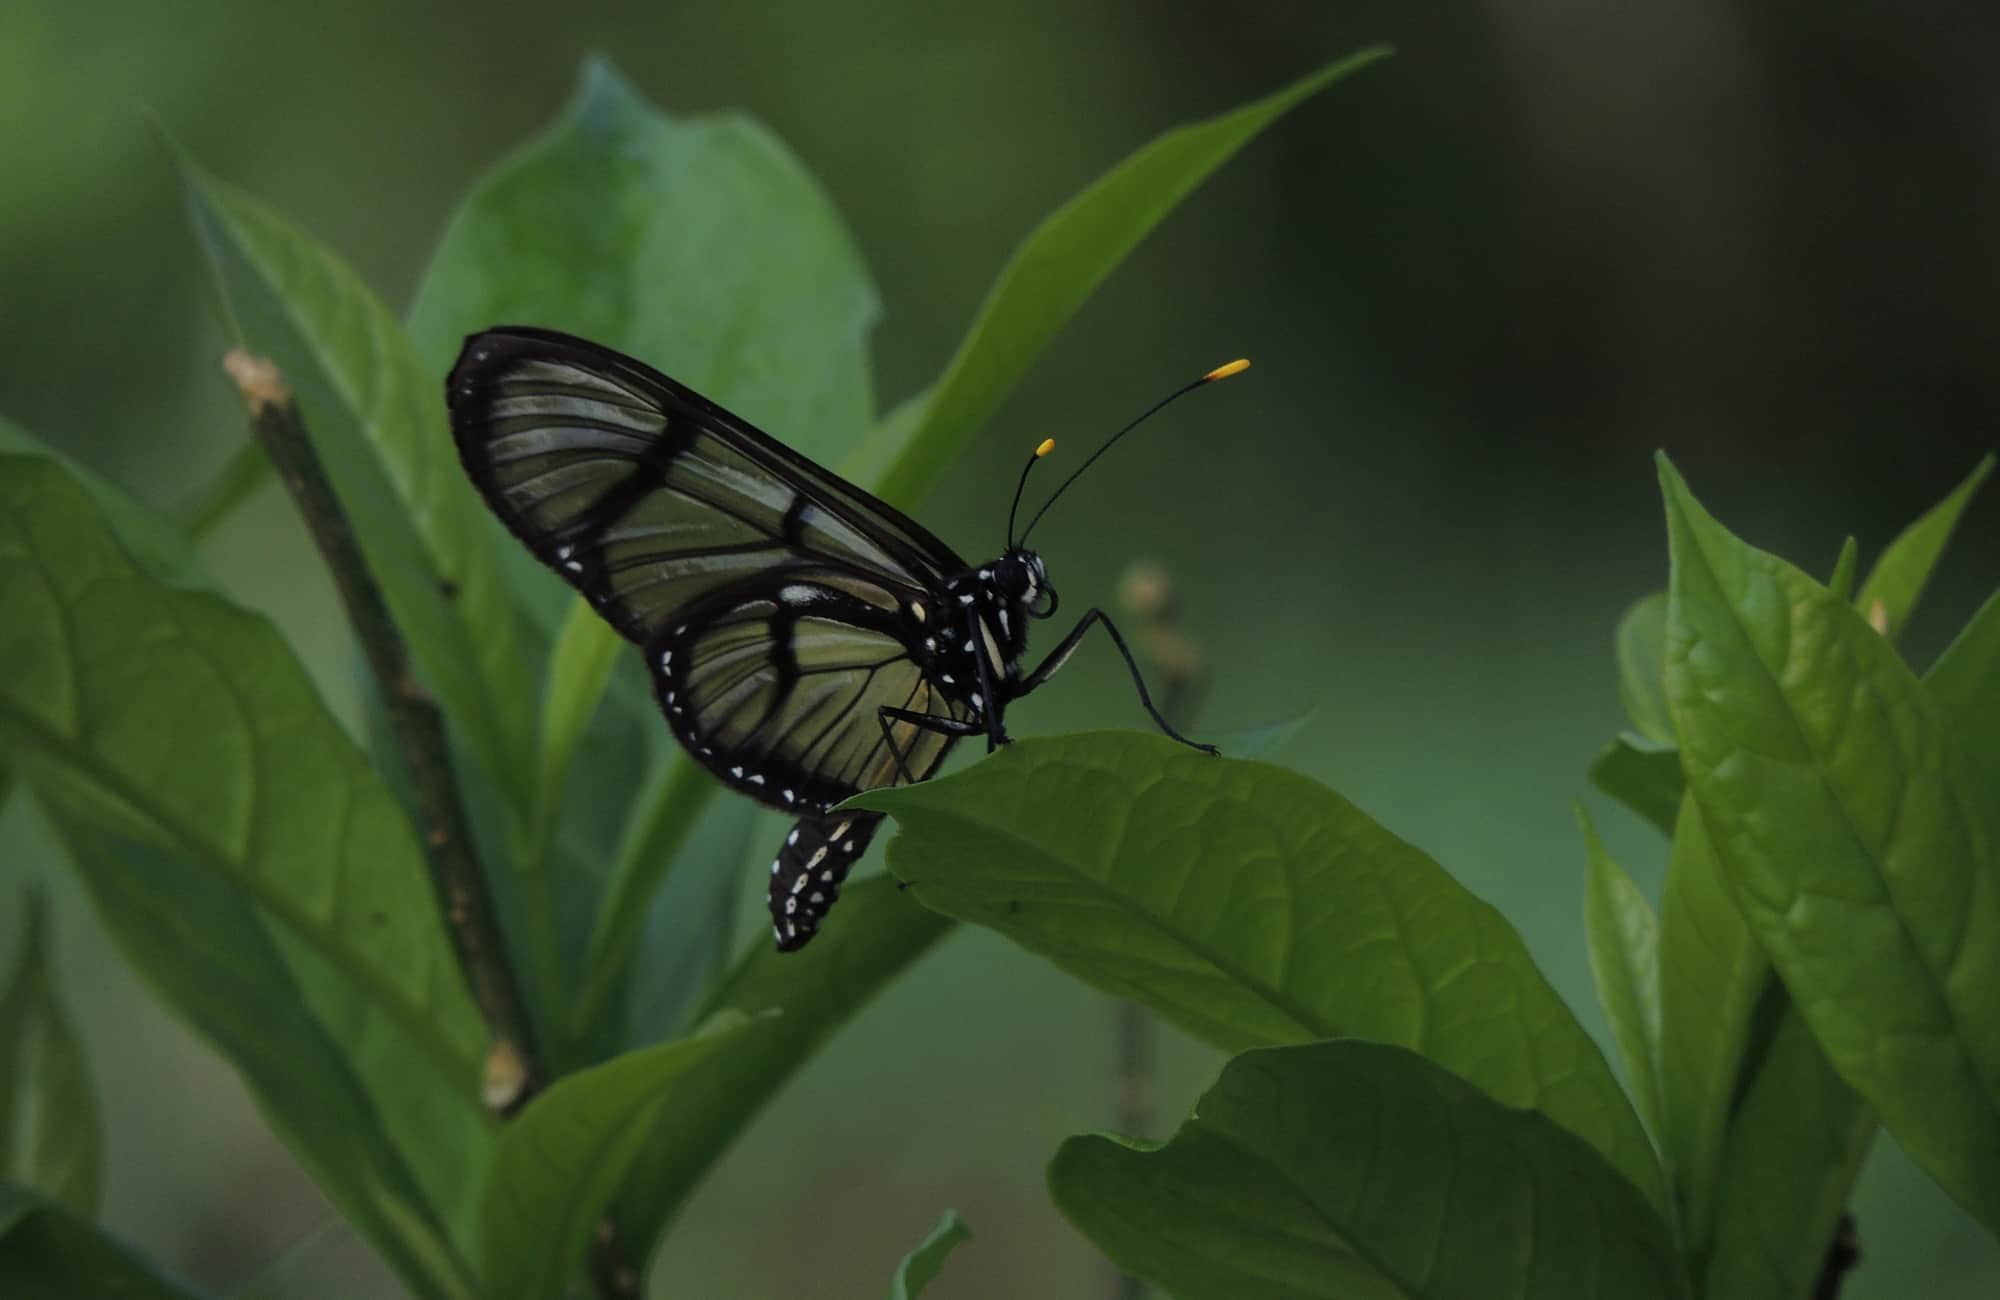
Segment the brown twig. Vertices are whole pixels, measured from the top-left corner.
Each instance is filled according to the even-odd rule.
[[[408,651],[320,461],[289,387],[275,364],[237,348],[224,357],[223,366],[243,397],[252,431],[293,500],[327,566],[380,691],[390,725],[408,769],[416,797],[421,842],[441,912],[446,918],[458,962],[493,1038],[481,1089],[485,1102],[498,1115],[518,1109],[544,1082],[532,1025],[506,953],[496,913],[476,851],[452,766],[442,714],[418,681]]]

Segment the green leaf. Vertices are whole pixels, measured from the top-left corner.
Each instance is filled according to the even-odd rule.
[[[208,252],[218,288],[241,344],[277,363],[292,387],[318,453],[384,597],[426,684],[518,818],[527,811],[532,773],[532,690],[520,616],[505,582],[483,508],[458,465],[441,397],[443,372],[426,370],[400,325],[341,259],[253,199],[180,159],[196,229]]]
[[[1622,732],[1594,760],[1587,775],[1594,786],[1671,836],[1685,785],[1677,748],[1662,747],[1642,736]]]
[[[2000,796],[2000,691],[1993,687],[2000,679],[2000,593],[1989,598],[1926,674],[1925,685],[1942,707],[1959,742],[1979,768],[1990,800]]]
[[[1668,1229],[1646,1200],[1591,1147],[1536,1112],[1509,1109],[1413,1052],[1382,1044],[1350,1040],[1253,1051],[1233,1059],[1171,1141],[1156,1147],[1100,1136],[1072,1137],[1059,1150],[1048,1175],[1057,1206],[1123,1270],[1155,1282],[1180,1300],[1343,1300],[1361,1296],[1418,1300],[1484,1300],[1495,1295],[1632,1300],[1690,1296]]]
[[[428,1202],[342,1043],[328,1033],[255,910],[227,881],[195,865],[89,823],[90,805],[59,793],[43,802],[109,933],[158,997],[235,1066],[271,1126],[342,1214],[366,1236],[419,1296],[470,1297],[477,1293],[467,1267],[448,1237],[440,1212]],[[400,1081],[404,1089],[419,1089],[427,1080],[413,1072]],[[461,1151],[458,1158],[478,1168],[478,1151]]]
[[[1795,1007],[1788,1003],[1734,1110],[1719,1176],[1715,1236],[1702,1293],[1704,1300],[1809,1300],[1855,1181],[1876,1133],[1875,1117],[1858,1095],[1839,1080]]]
[[[942,1269],[947,1256],[960,1244],[973,1236],[955,1211],[947,1210],[938,1224],[922,1243],[903,1260],[892,1280],[890,1300],[917,1300]]]
[[[887,877],[872,876],[845,889],[840,906],[841,924],[827,928],[806,950],[782,955],[760,939],[709,997],[699,1014],[703,1018],[731,1010],[752,1017],[779,1013],[730,1051],[728,1072],[704,1071],[657,1126],[616,1201],[621,1239],[637,1255],[649,1255],[667,1223],[734,1138],[805,1062],[871,997],[924,953],[951,927],[949,922],[918,906]]]
[[[762,426],[813,459],[833,465],[862,437],[873,415],[867,339],[879,312],[877,294],[845,224],[817,181],[763,125],[735,114],[679,118],[651,107],[604,59],[587,60],[576,93],[549,129],[483,175],[452,217],[419,292],[410,323],[426,372],[442,376],[468,333],[508,322],[567,330],[642,359]],[[622,689],[612,668],[620,642],[551,575],[528,562],[529,588],[563,620],[544,698],[539,784],[543,833],[554,821],[553,799],[565,785],[603,784],[595,758],[572,747],[606,692],[664,737],[665,728],[647,691]],[[664,826],[649,812],[627,830],[626,844],[644,846],[646,858],[622,857],[608,888],[558,877],[549,882],[562,915],[596,909],[578,1006],[593,1021],[628,974],[632,943],[673,858],[671,841],[688,833],[715,784],[692,763],[675,763],[677,786]],[[510,558],[526,554],[511,538],[502,540]]]
[[[1633,603],[1621,618],[1615,634],[1615,653],[1618,667],[1620,700],[1632,724],[1642,736],[1660,746],[1672,747],[1676,742],[1665,696],[1664,657],[1667,605],[1666,593],[1654,592]]]
[[[87,1218],[96,1215],[101,1194],[103,1125],[84,1050],[56,996],[45,898],[39,890],[30,890],[19,912],[26,921],[15,967],[0,994],[0,1177],[35,1188]]]
[[[1665,1203],[1658,1165],[1642,1127],[1597,1046],[1534,965],[1518,935],[1493,908],[1471,896],[1434,861],[1319,783],[1271,765],[1204,756],[1161,738],[1120,731],[1019,741],[966,771],[913,786],[866,792],[848,804],[892,813],[900,829],[888,852],[890,868],[926,906],[995,929],[1114,996],[1136,1000],[1205,1041],[1227,1050],[1351,1035],[1411,1046],[1510,1105],[1539,1109],[1599,1148],[1638,1187]]]
[[[159,1271],[128,1247],[65,1208],[10,1183],[0,1182],[0,1279],[10,1300],[164,1300],[199,1300],[198,1293]]]
[[[1850,534],[1844,541],[1837,557],[1836,564],[1828,581],[1828,588],[1842,600],[1853,600],[1853,586],[1857,576],[1859,553],[1858,540]]]
[[[195,590],[207,589],[213,586],[191,544],[183,535],[155,513],[136,502],[123,491],[0,416],[0,455],[30,456],[56,463],[88,494],[107,525],[128,554],[155,579],[168,585]]]
[[[549,1300],[560,1295],[583,1260],[585,1249],[620,1182],[644,1149],[646,1136],[655,1122],[687,1124],[681,1095],[721,1053],[732,1052],[755,1027],[741,1016],[727,1015],[693,1036],[627,1054],[561,1079],[537,1097],[505,1127],[489,1177],[482,1215],[484,1295],[492,1300]]]
[[[400,808],[322,705],[302,668],[268,622],[215,596],[167,589],[144,574],[117,545],[86,494],[58,466],[29,458],[0,456],[0,606],[10,614],[0,645],[0,740],[38,791],[58,793],[99,822],[193,861],[233,883],[278,924],[349,976],[385,1014],[470,1091],[486,1038],[462,984],[436,912],[416,842]]]
[[[1575,809],[1588,853],[1585,917],[1589,958],[1599,1001],[1616,1037],[1639,1111],[1652,1133],[1661,1133],[1662,1107],[1659,1090],[1661,1027],[1657,921],[1650,903],[1623,869],[1609,856],[1583,808]]]
[[[962,444],[985,424],[1041,351],[1100,284],[1176,205],[1267,126],[1332,83],[1388,55],[1378,46],[1341,59],[1263,99],[1213,119],[1171,130],[1139,149],[1044,220],[1017,249],[996,280],[919,419],[872,439],[840,469],[856,482],[873,483],[884,499],[907,506],[920,498]]]
[[[1715,1201],[1729,1122],[1745,1061],[1763,1049],[1755,1012],[1774,984],[1770,965],[1736,906],[1711,847],[1699,807],[1687,797],[1677,819],[1662,898],[1659,940],[1661,1048],[1662,1147],[1677,1190],[1681,1230],[1690,1257],[1704,1260],[1715,1230]]]
[[[807,457],[831,465],[859,439],[873,417],[866,343],[880,305],[851,235],[824,191],[782,142],[754,120],[733,113],[680,119],[653,109],[605,59],[592,58],[570,103],[549,130],[483,176],[454,215],[425,278],[410,324],[430,372],[442,377],[467,333],[506,322],[570,331],[638,357],[765,428]]]
[[[1886,627],[1885,635],[1892,638],[1902,631],[1970,498],[1994,467],[1994,457],[1990,454],[1982,458],[1969,475],[1945,499],[1905,529],[1883,553],[1863,585],[1855,604],[1874,622],[1876,604],[1882,605],[1881,621]]]
[[[1990,1229],[2000,1233],[2000,1021],[1987,994],[2000,980],[2000,812],[1981,788],[1971,762],[1949,737],[1942,711],[1889,645],[1850,606],[1797,569],[1736,539],[1699,507],[1671,465],[1661,458],[1672,562],[1667,683],[1688,779],[1737,902],[1836,1070],[1877,1110],[1908,1153]]]

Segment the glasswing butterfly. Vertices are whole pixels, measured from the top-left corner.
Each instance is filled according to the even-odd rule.
[[[1114,443],[1177,397],[1249,366],[1233,361],[1180,388],[1113,435],[1054,491],[1017,539],[1012,528],[1029,472],[1054,446],[1044,440],[1024,467],[1009,511],[1007,546],[997,559],[971,566],[916,521],[645,364],[576,337],[537,328],[501,327],[470,336],[448,378],[446,396],[458,452],[469,477],[504,524],[644,654],[657,700],[674,735],[695,759],[732,789],[799,817],[771,865],[769,903],[777,949],[791,952],[810,942],[880,822],[880,813],[828,811],[858,791],[931,777],[960,737],[985,736],[989,750],[1006,741],[1004,710],[1060,670],[1092,625],[1101,625],[1124,657],[1144,706],[1166,735],[1197,748],[1158,714],[1123,636],[1093,607],[1035,668],[1023,670],[1030,622],[1056,613],[1057,594],[1027,537],[1052,502]]]

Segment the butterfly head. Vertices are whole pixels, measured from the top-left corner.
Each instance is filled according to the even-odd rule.
[[[1051,617],[1058,609],[1058,593],[1049,581],[1043,559],[1038,554],[1023,547],[1012,547],[991,566],[992,582],[1000,597],[1022,609],[1028,616],[1039,619]]]

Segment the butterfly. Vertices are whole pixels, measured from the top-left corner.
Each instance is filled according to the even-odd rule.
[[[1124,657],[1145,708],[1166,735],[1196,748],[1158,713],[1125,640],[1103,611],[1092,608],[1034,668],[1024,668],[1030,623],[1056,614],[1058,595],[1027,537],[1052,502],[1118,439],[1177,397],[1248,366],[1232,362],[1177,390],[1110,438],[1051,495],[1017,539],[1013,525],[1030,471],[1054,446],[1047,439],[1034,450],[1016,486],[1003,554],[972,566],[918,522],[648,365],[577,337],[538,328],[502,327],[469,336],[447,380],[446,399],[459,456],[470,479],[505,526],[644,653],[654,693],[673,735],[699,763],[733,790],[798,817],[771,865],[768,895],[776,948],[793,952],[811,941],[882,818],[876,813],[831,811],[860,790],[930,778],[960,738],[984,736],[989,750],[1006,742],[1005,708],[1040,687],[1066,663],[1091,627],[1101,625]]]

